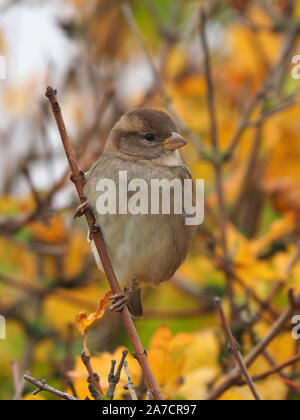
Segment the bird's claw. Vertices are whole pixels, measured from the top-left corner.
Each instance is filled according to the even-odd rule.
[[[83,203],[78,206],[75,212],[74,217],[74,218],[78,218],[83,216],[87,211],[89,209],[89,205],[87,201],[84,201]]]
[[[111,299],[113,302],[112,306],[109,309],[114,312],[119,312],[123,310],[125,306],[127,306],[128,303],[130,299],[130,293],[126,292],[121,292],[110,297],[110,301]]]

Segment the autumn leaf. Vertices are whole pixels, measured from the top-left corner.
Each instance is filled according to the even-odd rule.
[[[219,352],[218,343],[215,335],[213,329],[207,329],[198,333],[180,333],[173,335],[170,329],[163,324],[155,333],[152,338],[148,351],[149,361],[159,385],[165,398],[175,399],[180,398],[187,399],[204,399],[207,395],[209,383],[219,374],[220,368],[218,364],[218,356]],[[101,376],[101,384],[104,390],[108,389],[107,372],[112,360],[120,360],[123,348],[119,347],[113,354],[105,352],[98,356],[91,359],[94,370]],[[73,379],[75,387],[81,398],[85,398],[87,394],[86,370],[82,363],[81,358],[78,356],[74,370],[68,372],[68,376]],[[136,360],[129,353],[127,359],[130,369],[131,378],[135,384],[139,384],[141,380],[141,370]],[[122,387],[126,384],[126,380],[123,370],[120,382],[116,391],[115,397],[123,400]]]
[[[113,353],[107,352],[103,352],[97,357],[91,357],[91,362],[94,371],[100,376],[101,382],[101,386],[106,394],[109,385],[108,378],[109,369],[111,365],[111,361],[116,360],[118,364],[122,357],[122,353],[125,348],[123,346],[119,346]],[[86,367],[82,363],[81,357],[77,356],[75,363],[75,368],[67,373],[68,377],[72,379],[79,398],[84,399],[89,395]],[[129,353],[126,358],[129,366],[131,378],[134,384],[139,384],[141,379],[141,369],[136,359]],[[120,380],[115,391],[115,399],[124,399],[124,387],[127,383],[127,380],[124,369],[122,368]]]
[[[102,318],[105,312],[105,309],[109,301],[110,296],[112,296],[112,292],[110,291],[108,292],[107,292],[103,299],[98,303],[98,306],[95,312],[88,315],[84,312],[80,312],[76,317],[75,320],[75,324],[77,329],[81,334],[85,334],[86,332],[96,320],[98,320]]]
[[[34,221],[28,225],[30,231],[34,237],[36,239],[42,242],[53,244],[60,244],[64,242],[67,234],[66,228],[62,219],[58,216],[53,216],[50,220],[44,221]]]
[[[166,398],[204,399],[207,392],[207,387],[209,383],[218,373],[219,369],[217,361],[218,359],[218,346],[216,338],[212,329],[208,329],[198,334],[181,333],[173,335],[168,327],[162,325],[156,332],[152,338],[148,353],[151,366],[162,391]],[[205,342],[205,347],[202,346]]]
[[[67,252],[64,259],[64,270],[66,278],[71,278],[79,274],[83,266],[87,255],[90,250],[90,245],[87,243],[85,234],[79,231],[75,231],[70,239]]]

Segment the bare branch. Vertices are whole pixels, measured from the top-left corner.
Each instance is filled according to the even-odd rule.
[[[221,245],[223,250],[224,266],[224,271],[226,276],[227,292],[230,300],[232,311],[234,310],[234,299],[232,283],[232,278],[230,272],[230,265],[227,242],[227,217],[222,174],[222,163],[220,160],[220,154],[218,138],[217,118],[216,117],[215,101],[214,88],[211,71],[211,64],[207,38],[206,33],[206,15],[203,7],[200,7],[200,39],[204,54],[205,77],[207,86],[207,99],[209,108],[210,122],[210,134],[213,151],[213,162],[215,174],[215,180],[220,214],[219,219],[219,223],[221,234]]]
[[[60,391],[50,386],[45,382],[47,381],[40,381],[28,375],[24,375],[24,379],[28,382],[36,386],[37,390],[33,392],[33,396],[42,391],[45,391],[55,395],[60,398],[66,400],[79,400],[79,399],[68,394]]]
[[[127,380],[127,386],[129,390],[131,397],[132,400],[138,400],[138,398],[135,391],[133,382],[132,382],[129,371],[128,363],[126,360],[124,363],[124,369],[126,374]]]
[[[50,101],[57,125],[69,164],[72,174],[72,180],[76,187],[81,203],[85,201],[83,191],[84,183],[83,174],[80,170],[74,156],[61,111],[56,95],[56,91],[48,86],[46,94]],[[145,375],[146,380],[150,389],[157,400],[162,400],[163,398],[158,385],[151,368],[130,314],[126,306],[121,312],[122,320],[134,349],[136,357]],[[95,216],[90,208],[85,214],[89,228],[91,237],[94,242],[113,294],[118,294],[121,290],[116,277],[108,255],[100,227],[95,225]]]
[[[228,323],[222,306],[221,299],[217,298],[215,300],[219,314],[224,330],[229,342],[229,348],[236,360],[239,366],[245,377],[246,381],[255,399],[260,401],[261,399],[246,366],[241,354],[240,346],[234,338]]]
[[[297,34],[297,28],[295,24],[291,23],[285,36],[281,53],[279,58],[270,73],[252,99],[247,105],[243,113],[237,129],[229,146],[225,154],[228,160],[230,159],[239,143],[244,132],[249,125],[250,119],[253,112],[259,103],[265,98],[268,93],[279,85],[282,77],[282,72],[285,67],[294,45]]]
[[[12,360],[11,362],[11,366],[12,370],[13,380],[15,392],[13,398],[13,400],[21,400],[25,384],[25,380],[23,377],[21,381],[20,379],[19,370],[19,364],[16,360]]]
[[[90,356],[86,354],[87,353],[83,351],[81,355],[82,362],[83,362],[87,370],[89,375],[88,380],[87,378],[88,383],[92,384],[95,389],[102,395],[104,395],[104,393],[100,384],[100,379],[98,374],[94,372],[91,365]]]
[[[116,361],[114,360],[111,361],[111,369],[108,377],[109,383],[109,387],[106,395],[108,399],[112,400],[114,396],[115,389],[120,380],[120,377],[123,366],[128,353],[128,351],[127,350],[123,350],[122,355],[122,357],[115,375],[115,369]]]
[[[276,373],[280,372],[287,367],[294,365],[300,360],[300,354],[297,354],[297,355],[285,362],[261,374],[256,375],[251,378],[255,382],[263,380]],[[240,386],[245,385],[246,382],[243,380],[237,381],[237,383]]]
[[[94,399],[95,400],[100,401],[102,400],[102,396],[101,395],[103,394],[100,394],[93,384],[94,383],[89,383],[88,387],[91,395]]]
[[[275,322],[270,330],[266,335],[251,351],[245,359],[245,363],[248,368],[253,364],[258,357],[275,338],[282,330],[290,319],[293,314],[300,306],[300,294],[295,298],[290,291],[290,305]],[[214,400],[218,398],[228,389],[233,385],[240,375],[240,368],[238,367],[233,369],[229,373],[226,378],[216,389],[212,391],[208,397],[208,400]]]

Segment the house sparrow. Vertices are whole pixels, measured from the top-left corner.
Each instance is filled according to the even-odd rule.
[[[86,174],[84,192],[88,204],[92,209],[96,219],[96,223],[101,229],[112,265],[119,283],[124,287],[124,293],[112,296],[113,304],[110,309],[118,312],[127,304],[132,316],[142,316],[143,312],[141,302],[140,287],[144,285],[158,285],[162,282],[170,279],[185,259],[194,227],[185,225],[184,214],[162,214],[161,209],[159,214],[120,214],[117,207],[117,214],[98,214],[97,209],[97,200],[100,194],[96,187],[100,179],[112,179],[118,188],[119,178],[119,171],[127,171],[128,182],[133,179],[144,179],[150,188],[151,179],[179,179],[183,185],[184,179],[191,179],[190,172],[184,165],[177,150],[188,142],[176,132],[176,126],[172,119],[164,112],[151,109],[142,108],[125,113],[112,129],[106,144],[103,154]],[[102,272],[103,268],[93,241],[91,245],[97,264]],[[171,210],[174,203],[175,195],[171,199]],[[128,198],[134,193],[129,191]]]

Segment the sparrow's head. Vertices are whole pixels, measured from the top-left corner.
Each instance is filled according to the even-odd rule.
[[[115,125],[107,142],[106,149],[108,151],[132,156],[138,159],[156,159],[187,144],[185,139],[176,133],[176,126],[173,121],[165,112],[146,108],[141,108],[125,113]]]

